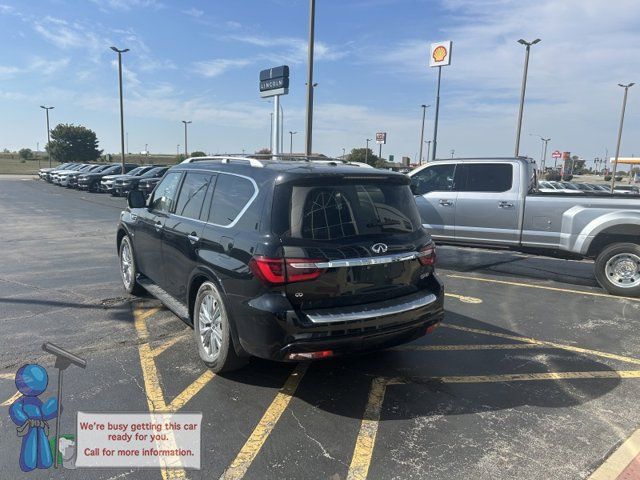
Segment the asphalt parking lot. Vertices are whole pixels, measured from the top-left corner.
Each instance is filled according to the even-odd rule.
[[[203,412],[202,471],[115,470],[33,471],[28,478],[120,479],[203,478],[442,479],[610,479],[621,478],[634,450],[621,455],[619,449],[640,426],[640,300],[611,297],[596,286],[590,262],[567,261],[512,253],[442,247],[438,251],[438,268],[447,290],[445,324],[430,335],[406,346],[362,356],[299,365],[253,360],[244,370],[223,376],[214,375],[200,363],[190,330],[153,298],[129,298],[121,287],[115,245],[115,227],[125,199],[61,188],[31,178],[2,176],[0,180],[0,323],[0,400],[6,409],[15,393],[13,374],[24,363],[37,362],[52,368],[52,359],[39,348],[44,341],[51,341],[87,359],[87,370],[69,369],[66,377],[62,431],[73,432],[75,411],[160,411]],[[0,421],[1,478],[24,478],[18,467],[19,440],[5,409]]]

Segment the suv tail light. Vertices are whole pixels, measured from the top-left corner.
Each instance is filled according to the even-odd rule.
[[[271,258],[260,256],[251,259],[250,266],[254,274],[265,283],[272,285],[281,285],[298,282],[313,280],[319,277],[325,271],[316,266],[316,262],[323,262],[319,259],[295,258]]]
[[[422,255],[418,258],[420,263],[425,266],[434,266],[436,261],[436,251],[434,243],[430,243],[419,250]]]

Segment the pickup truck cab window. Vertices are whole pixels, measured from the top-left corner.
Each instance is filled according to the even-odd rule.
[[[459,166],[461,180],[457,190],[467,192],[505,192],[511,190],[513,182],[513,165],[504,163],[499,164],[485,163],[479,163],[477,164],[463,164]]]
[[[412,178],[413,191],[415,195],[422,195],[434,191],[453,191],[456,164],[443,164],[430,166],[416,173]]]
[[[185,176],[176,205],[175,214],[188,218],[195,219],[199,219],[211,177],[210,174],[195,172],[188,172]]]
[[[150,209],[156,211],[169,213],[174,207],[177,191],[181,176],[181,172],[169,172],[157,186],[150,204]]]

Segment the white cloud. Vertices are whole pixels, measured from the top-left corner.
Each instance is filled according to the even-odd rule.
[[[29,64],[28,69],[33,72],[43,75],[50,75],[56,72],[69,66],[70,62],[70,58],[64,58],[56,60],[49,60],[38,57],[34,57]]]
[[[91,49],[95,50],[107,46],[105,41],[99,38],[95,31],[78,23],[69,23],[62,19],[48,16],[43,19],[35,22],[33,28],[46,40],[61,49]]]
[[[230,40],[238,42],[245,43],[270,50],[269,52],[260,54],[261,58],[275,62],[296,64],[306,62],[308,50],[308,43],[306,39],[291,37],[274,37],[243,35],[233,35],[226,37]],[[346,47],[341,47],[330,46],[321,41],[316,41],[314,45],[314,59],[317,61],[334,61],[343,58],[349,53]]]
[[[14,77],[17,74],[21,71],[21,69],[17,67],[11,66],[4,66],[0,65],[0,79],[6,79]]]
[[[205,12],[194,7],[191,7],[191,8],[187,10],[183,10],[182,13],[183,13],[194,18],[201,18],[204,13]]]
[[[217,59],[213,60],[196,62],[194,66],[198,73],[206,77],[214,77],[222,74],[231,69],[244,67],[252,63],[250,59]]]
[[[127,11],[131,10],[135,8],[159,8],[164,7],[162,3],[155,0],[92,0],[92,2],[96,4],[102,8],[108,8],[114,10]]]

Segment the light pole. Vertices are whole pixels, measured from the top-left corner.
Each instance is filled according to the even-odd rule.
[[[426,113],[426,109],[431,105],[427,105],[423,104],[424,105],[421,105],[423,111],[422,112],[422,117],[421,134],[420,139],[419,160],[419,161],[420,166],[423,162],[423,155],[424,133],[425,121]],[[428,154],[427,157],[428,159]]]
[[[123,95],[122,72],[122,53],[125,53],[129,51],[129,49],[119,49],[112,46],[111,49],[118,54],[119,82],[120,111],[121,142],[121,155],[122,153],[121,162],[122,174],[125,174],[125,143],[124,124],[123,101]]]
[[[615,179],[618,163],[622,132],[627,99],[628,93],[628,89],[634,85],[633,82],[626,85],[622,84],[617,84],[624,89],[624,94],[621,115],[618,135],[616,151],[615,158],[615,162],[613,166],[613,170],[611,182],[611,193],[613,194],[615,187]]]
[[[540,138],[543,143],[542,148],[541,155],[540,170],[541,174],[543,174],[545,170],[546,165],[546,161],[547,145],[551,138],[543,138],[541,135],[537,134],[528,134],[531,136],[536,136]]]
[[[180,144],[177,144],[176,151],[176,157],[179,158],[179,154]]]
[[[345,159],[346,155],[346,150],[343,146],[342,150],[343,154],[343,159]]]
[[[451,158],[454,158],[455,152],[455,150],[453,149],[450,150]]]
[[[273,112],[270,112],[270,151],[273,155],[273,125]]]
[[[47,138],[47,148],[49,160],[49,166],[51,169],[52,165],[51,155],[50,148],[50,136],[49,115],[49,110],[56,108],[52,106],[49,107],[45,106],[40,106],[40,108],[45,109],[46,113]]]
[[[293,135],[297,134],[299,132],[289,131],[290,137],[290,154],[294,153],[293,152]]]
[[[428,147],[427,155],[427,159],[431,158],[430,157],[430,149],[432,141],[430,140],[426,141],[423,143],[427,143]]]
[[[184,125],[184,138],[185,156],[185,160],[188,156],[188,141],[187,128],[188,124],[192,123],[192,121],[188,121],[182,120],[182,122]]]
[[[312,133],[313,111],[313,94],[314,87],[313,80],[314,46],[315,14],[315,0],[310,0],[309,7],[309,29],[308,52],[307,79],[307,94],[306,117],[306,129],[305,152],[308,157],[312,154]]]
[[[367,138],[366,141],[365,158],[365,163],[369,164],[368,163],[368,159],[369,143],[372,140]]]
[[[529,57],[530,53],[530,47],[540,42],[540,39],[536,39],[532,42],[528,42],[522,39],[518,39],[518,43],[526,46],[525,61],[524,66],[519,110],[517,128],[515,147],[515,157],[519,157],[519,151],[521,131],[523,114],[524,103],[528,70]]]

